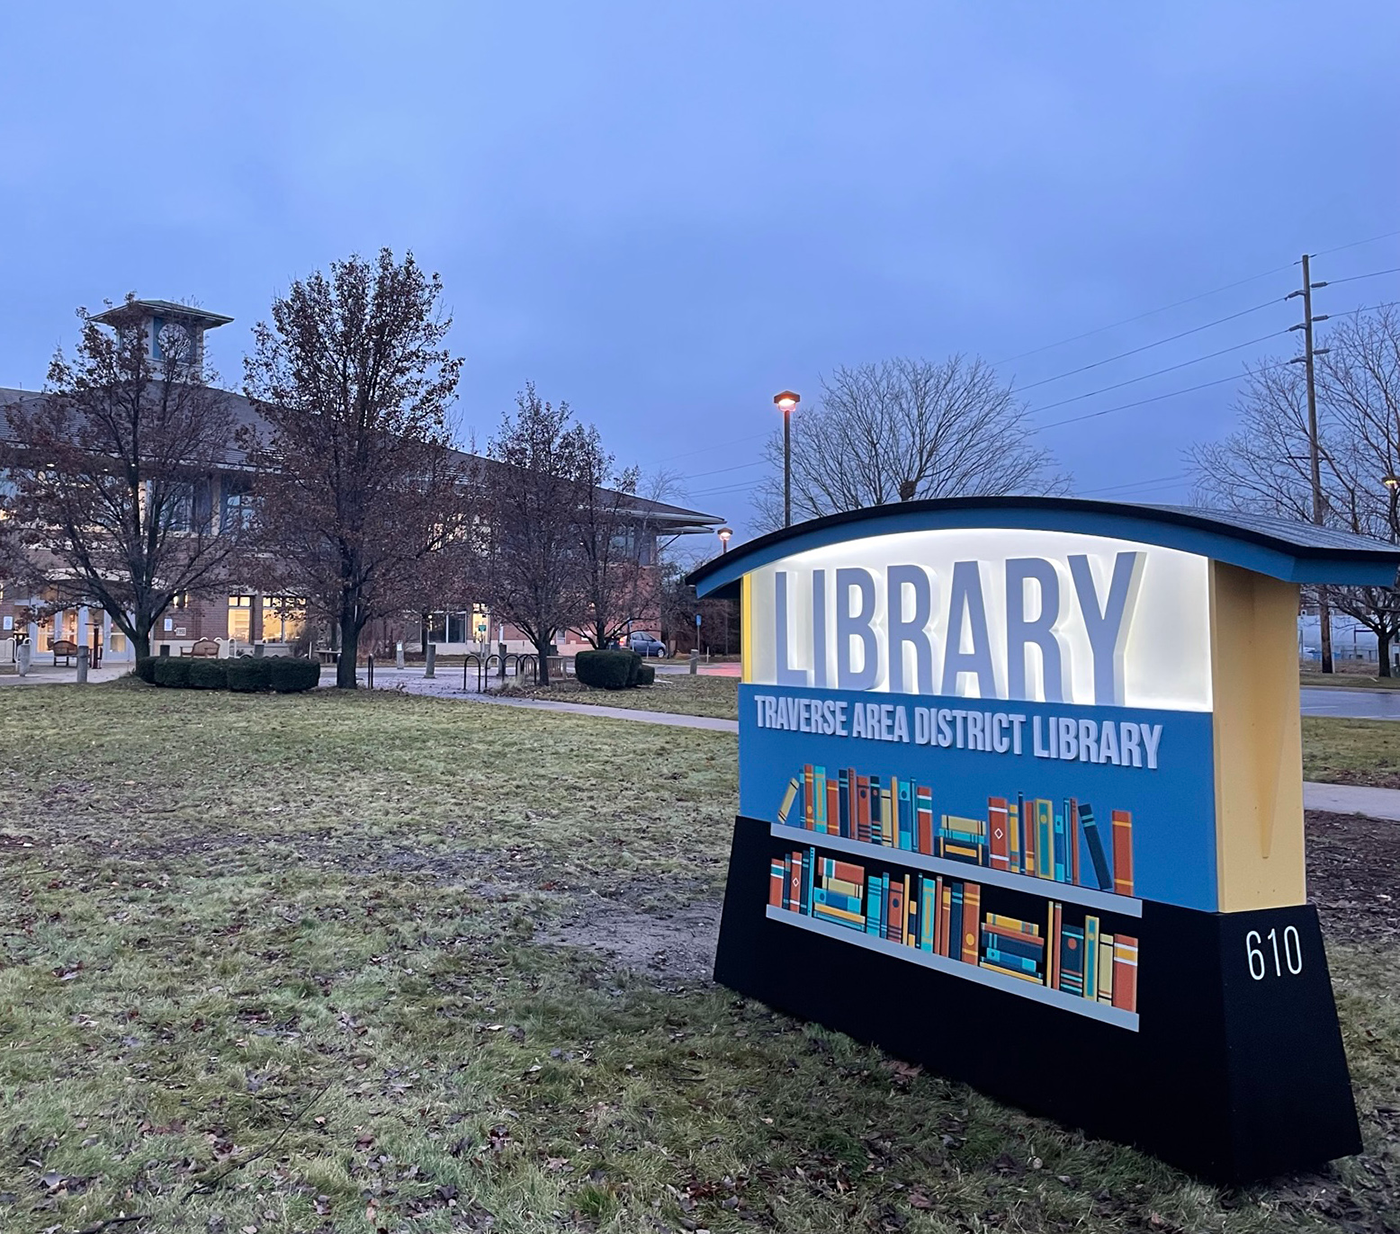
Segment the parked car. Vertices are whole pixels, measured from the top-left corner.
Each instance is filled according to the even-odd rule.
[[[667,655],[666,645],[659,640],[648,634],[640,633],[634,633],[629,636],[629,646],[631,650],[645,657],[655,656],[660,657]]]

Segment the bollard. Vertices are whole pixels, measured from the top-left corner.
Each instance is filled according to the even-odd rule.
[[[425,678],[435,678],[436,644],[428,643],[425,652]]]
[[[506,667],[507,645],[505,642],[498,642],[498,655],[499,659],[498,674],[500,681],[506,680]]]
[[[31,661],[31,646],[27,641],[18,645],[16,649],[16,662],[17,672],[20,677],[27,676]]]
[[[255,644],[254,643],[253,654],[254,658],[260,658],[264,656],[264,644],[260,642]]]
[[[78,648],[76,659],[77,671],[76,680],[77,684],[84,684],[88,682],[90,652],[86,646]]]
[[[698,649],[691,649],[689,660],[689,674],[696,675],[698,671],[699,653]]]
[[[374,689],[374,658],[372,654],[367,655],[367,680],[368,688]]]
[[[396,668],[401,671],[405,668],[405,660],[404,649],[402,641],[396,642]]]

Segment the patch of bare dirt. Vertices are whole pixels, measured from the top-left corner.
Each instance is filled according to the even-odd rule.
[[[1400,943],[1400,925],[1397,921],[1397,909],[1400,905],[1400,822],[1360,816],[1310,811],[1306,813],[1306,849],[1309,898],[1316,904],[1324,931],[1330,939],[1349,942]]]
[[[649,977],[671,981],[708,981],[712,977],[721,908],[719,900],[695,904],[668,914],[640,913],[620,903],[599,897],[588,902],[587,911],[564,923],[561,927],[536,939],[541,943],[583,948],[607,955],[619,968],[631,969]]]

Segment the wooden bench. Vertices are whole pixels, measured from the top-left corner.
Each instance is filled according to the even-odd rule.
[[[68,666],[71,660],[77,655],[78,647],[74,641],[60,638],[56,640],[52,640],[50,645],[54,660],[54,665],[58,666],[60,656],[64,661],[64,665]]]
[[[219,643],[213,639],[203,638],[196,641],[189,650],[180,652],[182,656],[187,656],[203,658],[217,658],[220,651]]]

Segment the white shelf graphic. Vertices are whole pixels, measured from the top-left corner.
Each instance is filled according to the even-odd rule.
[[[1142,903],[1140,899],[1076,885],[972,864],[845,838],[835,835],[774,823],[770,829],[773,836],[804,845],[831,849],[869,860],[886,860],[900,865],[987,885],[997,886],[1129,917],[1142,917]]]
[[[1136,1032],[1140,1017],[1135,1013],[1039,984],[1004,975],[973,964],[959,961],[840,925],[769,905],[765,912],[769,919],[812,932],[983,985]]]

